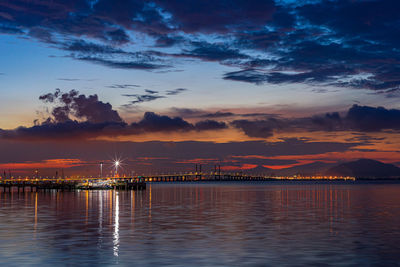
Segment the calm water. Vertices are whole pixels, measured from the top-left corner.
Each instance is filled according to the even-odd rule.
[[[374,266],[400,265],[400,184],[320,183],[270,183],[259,183],[152,184],[144,192],[116,191],[91,191],[36,193],[0,193],[0,264],[5,265],[93,265],[97,264],[112,265],[116,264],[140,266],[160,265],[183,266],[232,266],[335,265]]]

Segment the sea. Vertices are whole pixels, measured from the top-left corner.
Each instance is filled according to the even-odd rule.
[[[263,182],[216,182],[148,183],[145,191],[91,190],[36,192],[0,192],[0,266],[6,266],[159,266],[400,266],[400,183],[395,181],[377,182],[349,181],[334,182],[322,181],[284,181],[280,182],[267,181]]]

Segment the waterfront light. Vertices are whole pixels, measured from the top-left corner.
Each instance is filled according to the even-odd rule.
[[[115,167],[115,176],[114,174],[115,178],[118,174],[118,166],[120,165],[120,161],[118,160],[117,159],[114,163]]]

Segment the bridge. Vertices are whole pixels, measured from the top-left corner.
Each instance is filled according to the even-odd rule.
[[[288,180],[293,181],[297,180],[301,181],[312,180],[350,180],[354,181],[355,177],[343,176],[302,176],[298,175],[292,176],[276,176],[256,175],[244,174],[241,172],[231,173],[218,171],[209,173],[201,172],[193,172],[166,174],[161,174],[125,177],[86,177],[82,176],[61,178],[61,177],[30,178],[28,177],[22,178],[20,177],[16,178],[12,177],[7,179],[0,176],[0,186],[4,192],[9,191],[14,187],[19,191],[25,192],[25,190],[35,191],[46,190],[64,190],[87,189],[104,189],[127,190],[142,190],[146,189],[146,183],[173,182],[218,181],[273,181]],[[106,183],[106,187],[95,186],[95,184],[103,182]]]

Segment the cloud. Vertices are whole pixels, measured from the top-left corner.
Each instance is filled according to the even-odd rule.
[[[97,43],[88,42],[84,40],[75,40],[73,41],[68,43],[64,43],[62,48],[68,51],[81,53],[88,54],[127,54],[129,53],[122,50],[123,49],[115,48],[110,45],[96,44]]]
[[[23,140],[33,141],[38,140],[52,140],[56,139],[62,140],[67,139],[71,140],[78,139],[88,139],[100,136],[104,136],[116,134],[126,129],[126,123],[122,122],[104,122],[100,123],[82,122],[67,120],[68,121],[60,122],[44,123],[30,127],[19,127],[13,130],[4,130],[0,129],[0,136],[2,139]]]
[[[195,124],[189,122],[180,117],[171,117],[164,115],[160,115],[153,112],[146,112],[140,121],[129,124],[124,121],[119,115],[117,111],[112,108],[111,104],[100,101],[97,95],[91,95],[87,96],[75,90],[73,90],[65,94],[58,89],[53,93],[48,93],[40,96],[39,99],[46,103],[52,105],[49,112],[49,116],[42,121],[35,120],[35,125],[31,127],[21,127],[11,130],[0,129],[0,139],[33,140],[72,139],[89,139],[101,136],[113,136],[134,135],[155,132],[170,132],[177,131],[181,132],[194,131],[218,130],[227,128],[226,123],[210,120],[200,121]],[[151,94],[146,97],[158,97]],[[144,96],[138,96],[143,102]]]
[[[275,84],[296,83],[326,85],[356,89],[361,88],[398,98],[400,89],[400,57],[398,52],[400,28],[396,11],[400,6],[399,2],[394,0],[370,1],[349,1],[345,0],[327,1],[253,1],[196,1],[192,0],[180,1],[123,1],[117,5],[111,0],[88,1],[82,0],[58,2],[21,0],[1,3],[0,24],[0,33],[24,35],[64,51],[73,59],[114,68],[165,72],[182,58],[195,58],[205,61],[210,61],[239,68],[224,74],[223,79],[258,84],[270,83]],[[173,53],[166,53],[164,48],[172,48]],[[142,40],[146,40],[146,46],[141,46]],[[153,47],[151,51],[143,47]]]
[[[146,89],[145,88],[145,92],[151,94],[156,94],[160,92],[152,90]]]
[[[146,112],[142,120],[137,123],[133,123],[132,126],[146,132],[172,131],[181,130],[185,131],[193,129],[193,125],[179,117],[173,117],[173,118],[156,114],[153,112]]]
[[[253,117],[277,117],[278,115],[279,114],[265,113],[240,113],[230,112],[229,110],[223,111],[210,112],[207,110],[196,109],[186,108],[178,108],[174,107],[170,109],[171,114],[176,114],[182,117],[187,118],[210,118],[208,119],[223,118],[230,119],[236,117],[246,117],[244,118]]]
[[[176,88],[178,89],[168,90],[166,91],[166,95],[177,95],[184,92],[188,90],[189,89],[183,88]]]
[[[231,112],[226,112],[218,111],[214,113],[209,113],[201,115],[201,117],[208,118],[215,118],[228,117],[232,117],[237,115],[239,115]]]
[[[163,36],[159,36],[155,41],[155,46],[158,47],[170,47],[175,45],[180,44],[184,42],[184,38],[180,36],[176,36],[162,35]]]
[[[206,112],[200,109],[186,108],[181,108],[173,107],[171,108],[170,109],[171,113],[176,114],[179,116],[186,118],[196,118],[200,116]]]
[[[239,81],[252,83],[260,85],[266,83],[276,84],[289,83],[312,83],[316,84],[325,82],[338,85],[343,86],[342,82],[335,83],[335,79],[336,80],[335,76],[340,75],[356,75],[357,73],[344,67],[339,67],[322,67],[317,70],[313,70],[302,72],[287,72],[265,71],[254,69],[246,69],[238,71],[229,72],[224,75],[224,79],[229,80]],[[350,87],[350,82],[346,84]],[[351,86],[355,88],[355,85]]]
[[[258,27],[265,24],[270,20],[275,8],[273,1],[253,1],[251,2],[238,0],[230,1],[217,1],[205,0],[200,2],[193,0],[183,2],[178,0],[173,0],[169,1],[156,1],[159,5],[172,14],[174,22],[179,29],[189,33],[198,32],[203,32],[207,33],[216,32],[222,33],[231,31],[233,29],[238,29]]]
[[[88,163],[78,159],[47,159],[41,161],[35,162],[29,161],[25,162],[11,163],[0,163],[0,168],[3,169],[12,169],[10,170],[17,169],[19,170],[24,169],[40,169],[57,168],[61,169],[62,168],[69,168],[84,165]]]
[[[383,107],[374,107],[354,105],[349,110],[345,119],[348,123],[350,127],[360,131],[369,132],[374,132],[384,130],[400,130],[400,109],[387,109]]]
[[[383,107],[371,107],[367,106],[353,105],[342,117],[339,112],[327,113],[323,115],[317,115],[309,117],[297,118],[270,118],[263,120],[235,120],[231,122],[232,126],[243,131],[248,137],[267,138],[272,136],[276,133],[283,132],[304,131],[309,132],[318,131],[335,132],[346,131],[353,131],[362,133],[377,132],[387,130],[396,131],[400,130],[400,109],[387,109]]]
[[[112,122],[121,123],[122,120],[117,111],[113,110],[111,104],[99,101],[97,94],[86,96],[73,89],[67,93],[63,93],[58,89],[53,93],[44,94],[40,96],[39,99],[47,103],[55,103],[56,105],[51,112],[51,116],[47,118],[44,124],[49,123],[62,123],[71,121],[75,118],[79,120],[84,120],[90,123],[96,123]]]
[[[241,130],[248,136],[250,137],[263,138],[267,138],[273,136],[274,132],[274,130],[282,128],[281,124],[283,123],[279,120],[272,118],[271,119],[265,120],[257,120],[253,121],[247,120],[236,120],[231,123],[232,126]]]
[[[74,82],[75,81],[79,81],[82,79],[74,78],[59,78],[56,80],[67,81]]]
[[[122,96],[133,98],[135,98],[135,100],[131,101],[127,104],[126,104],[122,106],[126,108],[130,108],[134,105],[146,102],[150,102],[159,99],[165,98],[168,96],[177,95],[189,89],[182,88],[178,88],[173,90],[168,90],[166,91],[166,95],[159,95],[159,91],[158,91],[147,89],[144,90],[146,94],[122,94]]]
[[[22,34],[25,32],[20,29],[16,27],[12,27],[4,25],[0,25],[0,33],[5,34]]]
[[[213,120],[206,120],[204,121],[200,121],[195,124],[195,126],[196,130],[200,131],[205,130],[216,130],[229,128],[225,122],[220,122]]]
[[[143,95],[135,94],[123,94],[122,96],[128,97],[132,97],[136,99],[135,100],[128,102],[131,104],[138,104],[140,103],[153,101],[158,99],[165,98],[165,96],[157,95],[156,95],[152,93],[150,94],[141,94]]]
[[[191,45],[193,48],[189,50],[185,50],[180,54],[176,56],[180,56],[198,58],[208,61],[223,61],[231,59],[244,59],[250,57],[241,53],[239,49],[232,48],[229,44],[222,44],[202,42],[192,42]]]
[[[140,85],[132,84],[112,84],[114,85],[107,86],[105,87],[116,89],[120,89],[133,88],[140,87]]]
[[[87,121],[80,122],[69,120],[62,122],[47,122],[29,127],[21,127],[11,130],[0,129],[0,139],[11,140],[19,140],[32,141],[41,140],[45,141],[56,140],[79,140],[92,139],[98,137],[111,137],[142,134],[146,133],[165,132],[179,132],[198,131],[219,130],[227,128],[226,124],[222,122],[212,121],[199,122],[194,125],[186,121],[179,117],[171,117],[163,115],[159,115],[152,112],[146,112],[140,121],[129,124],[125,122],[103,122],[95,123]]]
[[[86,57],[73,57],[78,60],[85,61],[105,66],[113,68],[122,69],[131,69],[150,70],[164,68],[168,67],[168,65],[156,64],[150,63],[146,61],[116,61],[114,60],[95,57],[88,57],[84,56]]]

